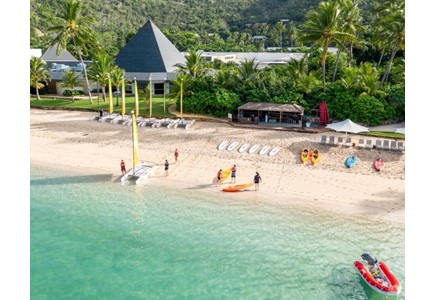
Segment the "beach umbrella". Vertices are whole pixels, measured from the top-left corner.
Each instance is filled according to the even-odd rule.
[[[325,128],[331,129],[338,132],[352,133],[369,132],[368,128],[355,123],[349,119],[336,123],[332,123],[327,125]]]
[[[396,133],[405,134],[405,128],[404,127],[402,128],[397,128],[395,132]]]

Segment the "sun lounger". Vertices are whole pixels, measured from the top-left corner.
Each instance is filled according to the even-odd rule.
[[[351,140],[351,139],[349,136],[347,139],[346,137],[345,144],[346,146],[350,147],[352,143]]]
[[[392,140],[390,143],[390,149],[393,150],[398,150],[397,143],[395,140]]]
[[[320,143],[322,144],[326,144],[327,142],[327,136],[326,135],[322,135],[321,138]]]
[[[334,145],[335,143],[335,137],[334,136],[330,136],[329,139],[328,143]]]
[[[378,139],[377,138],[376,143],[375,145],[377,149],[381,149],[382,147],[382,141]]]
[[[398,150],[402,150],[400,151],[404,150],[405,146],[404,148],[404,142],[400,141],[398,143]]]
[[[370,139],[369,138],[366,142],[366,148],[371,149],[372,147],[372,140]]]
[[[358,147],[361,148],[363,148],[365,144],[364,143],[364,139],[359,139],[358,143]]]
[[[343,137],[338,137],[337,142],[338,145],[343,145],[344,144],[344,140]]]
[[[391,149],[389,147],[389,140],[384,140],[383,143],[383,149],[387,150]]]

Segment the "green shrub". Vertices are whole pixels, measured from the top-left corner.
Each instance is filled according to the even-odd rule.
[[[227,117],[227,113],[234,113],[241,104],[238,95],[221,88],[214,91],[216,92],[202,91],[194,94],[190,97],[184,98],[183,103],[183,109],[185,112],[189,112],[220,117]],[[177,101],[177,106],[180,107],[180,98]]]

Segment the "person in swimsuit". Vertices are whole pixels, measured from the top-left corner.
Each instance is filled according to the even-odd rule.
[[[222,169],[220,169],[217,174],[217,186],[220,186],[221,182],[222,173]]]
[[[120,167],[121,165],[121,171],[123,175],[126,173],[126,169],[124,160],[121,160]]]
[[[232,183],[236,183],[236,165],[234,165],[231,170],[231,181]]]
[[[178,149],[176,149],[174,153],[175,161],[177,164],[179,154],[178,151]]]
[[[256,191],[259,190],[259,183],[263,181],[262,180],[259,174],[259,172],[256,172],[256,175],[254,177],[255,189]]]
[[[166,176],[168,176],[168,172],[169,166],[168,160],[165,160],[165,168]]]

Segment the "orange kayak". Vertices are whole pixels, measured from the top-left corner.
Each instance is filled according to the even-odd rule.
[[[248,188],[252,187],[255,184],[253,183],[245,183],[247,184],[233,185],[223,188],[224,193],[225,192],[241,192]]]

